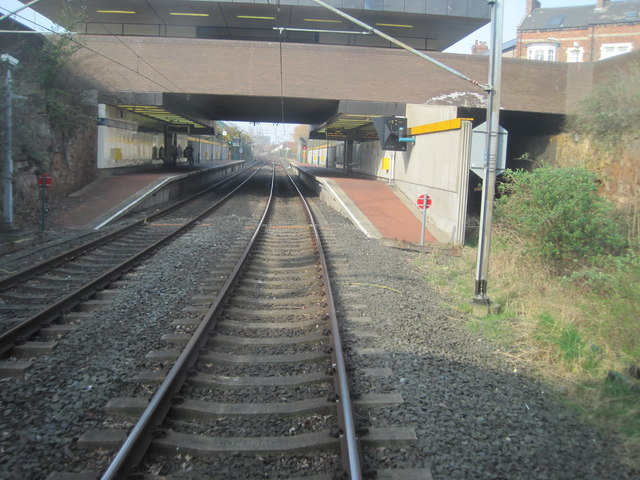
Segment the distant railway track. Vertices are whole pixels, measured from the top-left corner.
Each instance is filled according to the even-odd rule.
[[[0,358],[9,354],[15,357],[32,356],[51,350],[51,342],[45,341],[73,329],[74,309],[83,302],[95,298],[105,288],[170,240],[190,229],[222,204],[259,170],[242,172],[220,182],[205,191],[155,213],[144,219],[121,228],[0,280]],[[9,376],[18,374],[24,366],[19,362],[1,362],[0,375]],[[209,195],[213,190],[224,192],[223,196],[214,202]],[[44,341],[30,342],[29,338],[38,332]]]
[[[285,175],[275,176],[277,193],[271,195],[263,216],[251,239],[220,292],[211,298],[205,317],[192,319],[197,328],[189,339],[179,334],[174,339],[188,342],[102,478],[109,479],[121,478],[142,460],[148,470],[157,462],[170,472],[172,463],[179,466],[183,455],[190,455],[190,474],[202,479],[210,476],[208,457],[224,457],[220,462],[233,464],[231,478],[251,478],[250,472],[257,472],[256,455],[280,465],[279,474],[285,477],[313,470],[332,478],[361,479],[361,464],[343,353],[327,268],[318,231],[305,199]],[[115,404],[125,406],[128,399],[114,399]],[[290,417],[298,417],[297,427],[291,427]]]

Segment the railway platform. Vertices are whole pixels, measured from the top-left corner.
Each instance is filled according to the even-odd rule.
[[[341,210],[370,238],[410,244],[419,244],[421,237],[421,225],[418,210],[386,183],[338,169],[325,168],[299,164],[298,168],[313,176],[327,188],[336,203],[342,206]],[[121,172],[111,175],[105,175],[71,196],[74,200],[72,208],[51,220],[56,225],[62,227],[84,229],[92,228],[105,221],[115,212],[153,192],[154,187],[173,176],[187,174],[188,170],[169,170]],[[425,244],[437,244],[439,240],[427,229],[425,236]],[[202,163],[198,167],[205,168],[215,165]]]
[[[173,196],[163,195],[161,190],[168,187],[169,183],[184,182],[193,182],[203,178],[199,183],[206,182],[206,170],[221,169],[240,162],[233,162],[228,164],[220,163],[199,163],[194,166],[179,165],[174,167],[147,168],[122,170],[104,174],[81,190],[68,196],[74,201],[66,202],[66,206],[54,213],[50,221],[53,226],[75,229],[92,229],[97,230],[109,224],[128,212],[137,204],[147,203],[155,196],[159,197],[156,203],[173,198]],[[189,191],[188,187],[177,191]]]
[[[329,201],[335,203],[336,208],[348,216],[357,227],[370,238],[380,239],[388,243],[404,245],[416,245],[420,243],[422,225],[418,208],[410,203],[403,195],[384,182],[354,173],[348,173],[341,169],[318,167],[297,163],[296,168],[307,175],[311,176],[320,184],[330,197]],[[424,238],[425,245],[434,245],[440,243],[434,234],[427,229]]]
[[[295,166],[316,179],[332,197],[331,201],[361,230],[370,238],[379,239],[393,245],[418,245],[421,237],[421,223],[417,209],[385,183],[341,170],[300,164]],[[132,204],[154,194],[159,185],[171,178],[193,173],[193,168],[178,168],[171,169],[132,169],[112,172],[101,176],[78,192],[72,194],[63,205],[50,211],[47,223],[51,228],[92,230],[99,226],[108,224],[110,218],[116,218],[119,211],[124,211]],[[439,242],[431,232],[425,231],[425,244],[435,245]],[[195,169],[211,168],[219,164],[200,163]],[[15,243],[15,239],[10,238],[7,243]],[[0,238],[0,243],[6,243]]]
[[[68,228],[87,229],[103,220],[107,220],[109,213],[134,201],[143,196],[168,177],[181,174],[176,171],[159,170],[155,171],[127,172],[102,176],[68,197],[74,200],[71,206],[53,216],[51,222],[56,226]]]

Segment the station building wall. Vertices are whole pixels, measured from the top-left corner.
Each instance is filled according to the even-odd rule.
[[[470,159],[472,126],[471,121],[462,121],[462,128],[417,135],[415,144],[408,144],[406,152],[383,151],[378,141],[356,144],[352,171],[375,176],[380,180],[390,182],[414,205],[419,195],[426,193],[432,198],[432,204],[427,213],[427,220],[430,230],[441,241],[455,245],[463,245],[465,232]],[[457,108],[450,106],[435,106],[408,104],[406,114],[409,128],[457,118]],[[420,212],[416,206],[414,212],[420,217]]]
[[[160,156],[160,149],[164,146],[165,140],[164,127],[161,123],[151,124],[149,118],[105,104],[99,104],[98,109],[97,150],[97,168],[102,169],[161,164],[165,163]],[[193,146],[195,162],[219,162],[228,160],[228,147],[213,136],[200,137],[190,136],[186,134],[177,134],[176,138],[177,144],[184,150],[188,143]],[[186,158],[180,157],[177,163],[186,162]]]
[[[154,146],[156,152],[164,143],[164,134],[159,131],[155,132],[139,128],[143,123],[141,116],[121,110],[109,105],[99,104],[98,109],[97,150],[97,168],[102,169],[142,165],[163,162],[158,158],[154,159]]]

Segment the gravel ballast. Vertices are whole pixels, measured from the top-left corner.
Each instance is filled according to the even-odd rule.
[[[414,261],[418,253],[384,247],[377,241],[368,239],[344,217],[320,203],[313,202],[321,227],[327,229],[327,255],[338,254],[346,258],[347,267],[334,269],[334,292],[355,393],[402,393],[402,405],[372,409],[356,408],[358,424],[363,427],[413,427],[418,443],[401,448],[363,448],[368,470],[392,468],[426,468],[434,479],[640,479],[616,458],[617,443],[600,433],[561,403],[544,385],[523,375],[519,366],[501,356],[491,344],[467,330],[464,317],[448,309],[439,294],[425,282]],[[41,479],[56,471],[91,471],[106,458],[105,452],[89,452],[76,447],[75,440],[89,428],[130,427],[126,420],[119,423],[104,412],[105,404],[114,397],[145,391],[128,380],[140,371],[151,369],[145,356],[148,351],[168,348],[160,337],[172,329],[171,322],[185,316],[181,313],[225,256],[225,252],[247,236],[259,202],[230,202],[224,208],[225,216],[192,230],[129,274],[108,308],[97,310],[92,318],[81,323],[79,331],[62,338],[54,353],[37,359],[24,378],[0,381],[0,479]],[[390,369],[390,375],[368,376],[363,369]],[[242,478],[232,467],[219,472],[225,479]],[[260,478],[260,472],[248,472],[244,478]]]
[[[398,452],[365,450],[366,456],[376,463],[368,468],[407,467],[429,467],[434,479],[611,479],[640,478],[637,473],[628,471],[616,457],[617,443],[596,431],[592,426],[581,420],[543,385],[521,374],[521,368],[498,353],[496,348],[465,327],[466,318],[446,307],[442,298],[424,279],[414,262],[418,253],[385,247],[361,234],[340,214],[321,206],[316,209],[330,226],[333,237],[328,250],[346,255],[349,268],[341,269],[334,287],[337,306],[349,352],[348,362],[356,372],[363,367],[392,369],[392,375],[384,379],[372,379],[360,374],[353,375],[354,391],[400,392],[404,399],[403,405],[359,412],[365,426],[406,426],[415,428],[418,439],[417,445]]]

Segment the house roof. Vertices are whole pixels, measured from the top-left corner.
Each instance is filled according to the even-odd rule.
[[[601,24],[640,23],[640,0],[628,0],[626,1],[608,1],[602,9],[596,9],[594,5],[553,8],[541,8],[535,9],[523,19],[518,30],[556,30],[578,28]]]
[[[503,52],[515,49],[516,48],[517,40],[516,38],[512,39],[503,43],[502,46],[502,50]]]

